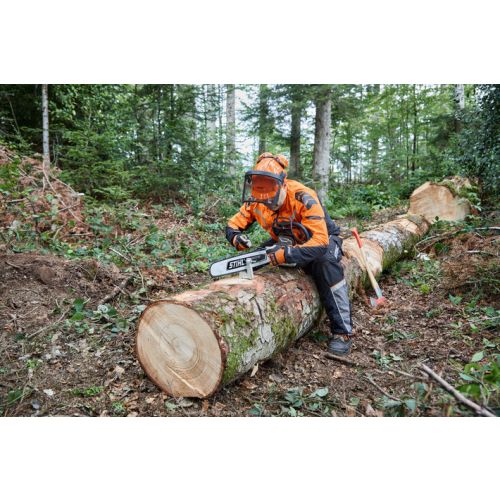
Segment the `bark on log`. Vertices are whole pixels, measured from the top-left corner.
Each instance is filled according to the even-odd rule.
[[[197,290],[189,291],[149,304],[139,320],[136,338],[136,354],[144,370],[153,382],[169,395],[202,398],[211,395],[220,387],[240,377],[257,363],[270,358],[309,331],[322,315],[318,293],[312,279],[301,271],[288,268],[258,270],[253,280],[238,278],[221,279]],[[420,215],[407,214],[361,234],[367,260],[375,276],[404,255],[429,230],[430,222]],[[344,240],[344,264],[346,278],[352,290],[367,278],[358,247],[353,237]],[[434,196],[435,190],[429,190],[430,196]],[[456,202],[455,196],[451,196],[452,201]]]
[[[137,337],[137,356],[145,371],[156,384],[167,393],[174,396],[205,397],[211,394],[222,384],[230,382],[249,370],[258,362],[269,358],[308,331],[319,316],[320,308],[319,297],[312,281],[302,273],[283,268],[256,274],[252,280],[241,278],[221,279],[202,289],[184,292],[167,300],[152,303],[144,312],[140,320]]]

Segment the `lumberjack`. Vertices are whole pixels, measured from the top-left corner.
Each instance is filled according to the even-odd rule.
[[[272,266],[285,265],[296,265],[312,276],[329,319],[332,336],[328,345],[329,350],[336,355],[348,355],[352,345],[352,326],[351,307],[343,268],[340,262],[342,257],[342,240],[339,235],[340,229],[329,216],[318,197],[315,191],[296,181],[287,179],[286,169],[289,163],[285,156],[266,152],[259,156],[254,169],[245,172],[242,205],[238,213],[228,220],[226,231],[226,238],[237,250],[242,251],[252,247],[248,236],[241,234],[256,221],[270,234],[271,239],[263,243]]]

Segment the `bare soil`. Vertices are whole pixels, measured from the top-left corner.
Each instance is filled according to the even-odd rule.
[[[77,327],[69,319],[75,311],[74,299],[84,299],[85,310],[92,311],[124,278],[116,267],[105,267],[92,260],[67,260],[49,255],[29,254],[0,255],[0,405],[5,416],[106,415],[151,416],[247,416],[252,409],[260,408],[262,415],[279,415],[287,402],[282,399],[287,390],[300,386],[306,395],[319,388],[328,387],[328,416],[381,416],[388,411],[382,404],[388,400],[419,399],[418,407],[412,412],[402,407],[402,414],[434,416],[451,415],[471,415],[470,410],[460,406],[418,370],[419,363],[426,363],[451,383],[458,384],[458,372],[482,346],[483,339],[498,340],[498,332],[488,328],[472,333],[464,316],[464,303],[478,295],[477,307],[489,305],[498,308],[498,292],[484,293],[484,273],[498,277],[498,237],[478,232],[448,236],[441,240],[441,252],[436,255],[435,246],[423,247],[438,266],[439,271],[426,289],[411,283],[411,269],[383,276],[380,283],[390,305],[375,311],[367,304],[368,291],[358,290],[352,303],[356,334],[353,353],[343,362],[325,358],[328,328],[325,322],[286,351],[260,366],[253,375],[249,374],[206,400],[171,398],[160,392],[143,373],[134,355],[134,338],[137,306],[146,300],[136,292],[141,283],[132,282],[112,300],[119,317],[127,318],[127,326],[114,333],[104,317],[91,328]],[[143,269],[143,277],[153,283],[149,288],[150,298],[196,286],[207,279],[204,274],[178,275],[163,269]],[[455,305],[449,298],[449,294],[464,296],[463,302]],[[318,411],[301,408],[303,415],[325,415]],[[417,396],[416,384],[424,382],[425,392]]]

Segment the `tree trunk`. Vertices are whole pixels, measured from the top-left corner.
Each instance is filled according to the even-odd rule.
[[[216,141],[217,127],[217,92],[216,85],[212,84],[206,85],[206,104],[205,115],[206,125],[209,136],[210,141],[214,142]]]
[[[162,143],[161,134],[162,136],[162,123],[161,119],[162,107],[162,97],[163,89],[159,84],[157,88],[156,103],[156,128],[155,133],[156,141],[156,159],[159,164],[163,158],[161,147]]]
[[[259,113],[258,132],[259,140],[258,151],[259,155],[267,151],[268,144],[267,143],[269,128],[269,114],[268,91],[267,85],[261,84],[259,87]]]
[[[408,97],[405,92],[405,127],[404,125],[405,131],[405,145],[406,167],[406,178],[409,179],[410,163],[410,158],[409,135],[410,137],[409,130],[409,108]]]
[[[227,95],[226,106],[226,154],[225,158],[226,162],[226,168],[230,176],[235,176],[235,169],[236,163],[235,159],[236,155],[236,137],[235,132],[236,128],[235,111],[235,85],[230,83],[227,87],[226,97]]]
[[[219,156],[222,160],[224,157],[224,148],[223,125],[223,105],[224,99],[223,94],[222,85],[218,84],[217,87],[217,107],[218,129],[218,146]]]
[[[42,84],[42,115],[43,149],[43,166],[46,171],[48,171],[50,167],[50,160],[49,137],[49,122],[48,99],[48,84]]]
[[[454,86],[455,115],[454,121],[455,127],[455,132],[460,132],[461,128],[461,115],[465,107],[465,99],[464,84],[458,84]]]
[[[294,178],[300,178],[302,173],[301,170],[300,160],[301,130],[302,102],[299,95],[297,95],[297,91],[293,91],[291,107],[291,124],[290,147],[290,152],[289,175]]]
[[[331,123],[331,98],[330,100],[331,89],[327,85],[320,93],[316,99],[315,135],[314,150],[313,176],[318,186],[317,192],[320,199],[324,202],[326,202],[329,180],[330,157]]]
[[[258,362],[269,358],[308,331],[319,315],[320,307],[318,294],[310,279],[294,271],[282,269],[278,272],[267,272],[256,274],[254,279],[233,278],[219,280],[202,289],[182,293],[164,301],[155,302],[146,309],[140,319],[137,337],[137,355],[145,371],[161,389],[174,396],[205,397],[213,393],[219,386],[234,380],[254,366]]]
[[[257,272],[254,279],[232,278],[218,280],[200,289],[185,292],[150,304],[140,317],[136,338],[136,352],[141,365],[152,381],[168,394],[177,397],[208,397],[220,387],[240,377],[256,364],[271,357],[309,331],[321,315],[319,296],[311,278],[299,270],[280,268]],[[426,218],[410,213],[361,234],[367,260],[374,274],[378,274],[404,255],[427,231],[430,225]],[[360,284],[368,281],[356,241],[352,237],[345,240],[343,248],[345,256],[342,262],[345,269],[345,276],[352,290]],[[443,204],[458,201],[452,193],[460,184],[459,180],[446,180],[451,189],[447,198],[435,197],[434,191],[428,191],[430,199]],[[424,186],[414,192],[425,191]]]
[[[412,158],[411,169],[414,173],[416,169],[417,160],[418,144],[418,109],[417,104],[416,85],[413,85],[413,141],[412,154]]]
[[[456,107],[459,111],[463,111],[465,106],[465,101],[464,84],[456,84],[454,88],[454,92]]]

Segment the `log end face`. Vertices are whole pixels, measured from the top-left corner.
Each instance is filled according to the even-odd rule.
[[[136,353],[140,363],[149,378],[161,389],[168,394],[175,397],[207,397],[215,391],[221,382],[224,365],[224,357],[218,339],[206,321],[194,310],[182,305],[160,300],[152,304],[145,310],[138,324],[136,340]]]
[[[440,220],[451,221],[455,221],[462,220],[471,213],[471,205],[469,201],[456,195],[450,188],[444,185],[440,185],[426,182],[412,193],[410,200],[410,205],[408,214],[422,216],[431,224],[435,222],[437,216]]]

